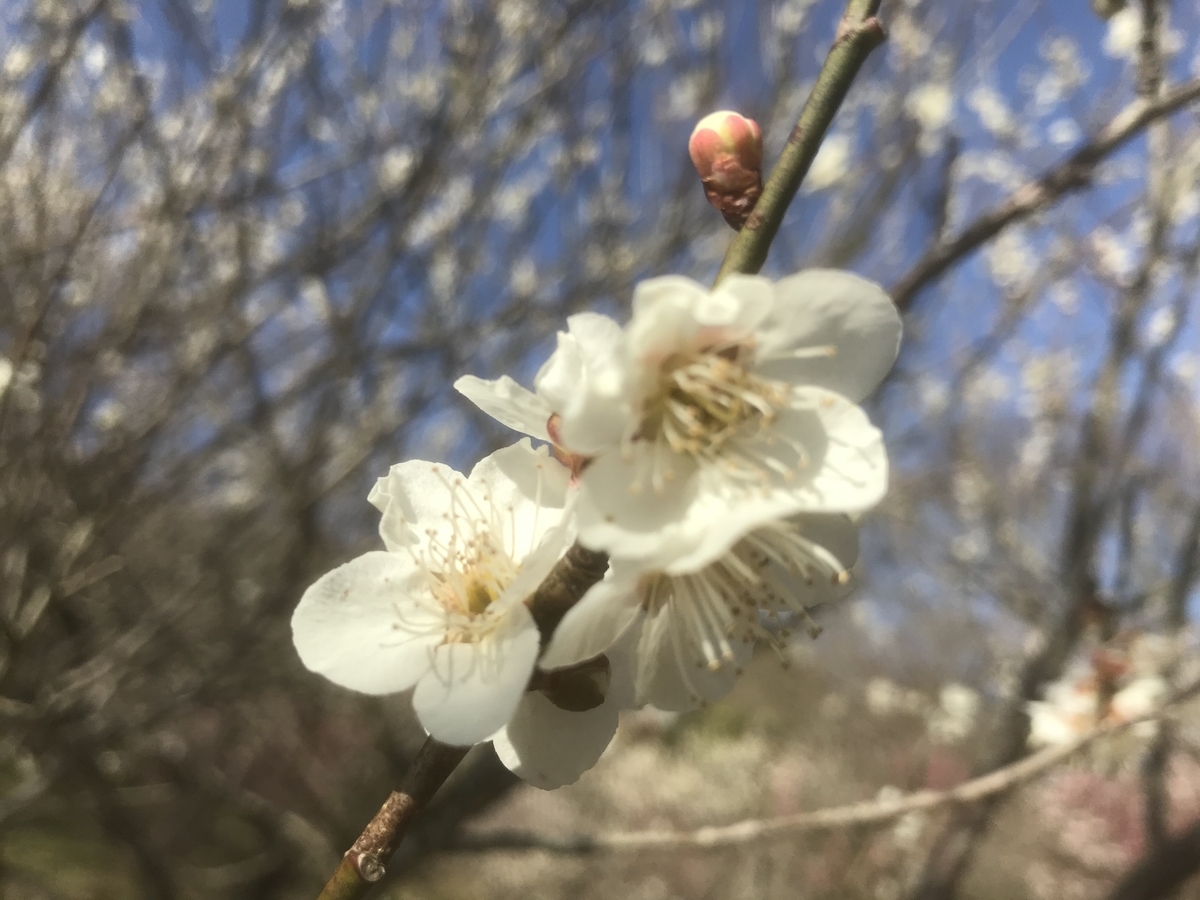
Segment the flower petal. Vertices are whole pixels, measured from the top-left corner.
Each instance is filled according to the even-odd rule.
[[[805,387],[794,390],[795,406],[779,415],[776,426],[779,438],[809,449],[810,459],[797,459],[796,480],[776,479],[770,490],[794,497],[794,512],[854,513],[865,510],[877,504],[886,492],[888,481],[888,463],[881,433],[872,424],[863,409],[839,395],[816,387]]]
[[[646,279],[635,286],[631,302],[633,317],[660,310],[667,304],[685,308],[696,308],[710,292],[707,287],[688,277],[676,275],[669,275]]]
[[[696,310],[709,299],[709,291],[698,283],[682,276],[666,276],[643,281],[636,286],[632,299],[633,315],[626,328],[626,343],[628,358],[633,365],[651,374],[655,373],[662,360],[674,353],[697,348],[702,325],[697,319]]]
[[[721,464],[706,464],[697,470],[689,457],[671,456],[671,471],[689,475],[667,481],[661,494],[651,489],[631,490],[631,485],[645,484],[654,463],[650,442],[635,442],[628,456],[615,452],[597,457],[581,475],[578,509],[579,538],[585,545],[607,551],[616,560],[637,564],[645,571],[661,571],[672,575],[693,572],[715,561],[748,532],[770,521],[803,513],[859,512],[876,504],[887,490],[888,466],[881,435],[860,407],[827,390],[806,387],[793,390],[793,406],[781,412],[771,427],[739,439],[736,450],[747,459],[770,460],[755,477],[734,476]]]
[[[807,384],[827,388],[857,402],[874,390],[892,366],[897,356],[903,325],[891,298],[876,284],[846,271],[813,268],[786,278],[775,284],[775,303],[770,317],[762,323],[755,370],[757,374],[795,384]],[[833,348],[833,355],[796,356],[797,351],[827,346]]]
[[[495,508],[505,513],[495,527],[504,529],[507,544],[514,557],[519,559],[533,547],[546,529],[555,525],[561,519],[567,499],[571,475],[570,470],[551,456],[546,446],[533,447],[527,438],[515,444],[494,452],[478,462],[471,472],[468,481],[479,494],[489,496]]]
[[[614,704],[620,709],[628,709],[637,706],[635,685],[636,667],[636,651],[640,636],[640,625],[634,625],[623,633],[614,644],[604,652],[610,663],[610,680],[606,701]]]
[[[749,439],[743,448],[748,456],[771,456],[782,471],[765,469],[761,483],[732,480],[717,467],[707,467],[701,472],[700,502],[694,503],[677,527],[678,547],[690,547],[662,567],[671,574],[693,571],[716,560],[738,539],[766,522],[803,513],[856,513],[876,505],[885,495],[888,481],[888,465],[882,437],[861,408],[838,395],[815,387],[795,390],[796,406],[781,413],[771,431]]]
[[[697,318],[703,325],[728,328],[736,332],[747,333],[759,327],[770,314],[774,306],[774,289],[771,281],[765,277],[739,274],[726,277],[697,307]]]
[[[544,441],[551,440],[547,431],[547,422],[553,411],[546,401],[533,392],[523,387],[508,375],[490,381],[467,375],[454,382],[454,388],[470,400],[485,413],[511,429]]]
[[[557,349],[538,372],[534,382],[538,393],[560,417],[559,436],[566,449],[579,454],[590,455],[621,440],[627,414],[623,330],[609,317],[594,313],[582,313],[568,317],[568,332],[559,332]]]
[[[689,457],[664,452],[662,461],[655,463],[653,444],[637,440],[628,455],[617,451],[604,454],[593,460],[580,476],[577,510],[579,538],[585,545],[624,558],[639,559],[654,555],[673,538],[673,526],[683,518],[695,501],[699,487],[695,462]],[[658,489],[652,484],[655,467],[664,476]]]
[[[736,680],[735,667],[727,665],[714,672],[699,664],[699,652],[688,646],[677,623],[672,622],[671,607],[668,603],[647,618],[637,650],[636,694],[638,703],[647,703],[665,711],[686,711],[721,698],[731,690]]]
[[[309,669],[346,688],[370,694],[386,694],[410,689],[431,667],[434,647],[444,638],[443,622],[432,602],[425,606],[412,599],[426,588],[423,579],[407,556],[374,550],[326,573],[306,591],[292,617],[293,639],[302,662]]]
[[[413,707],[423,727],[436,739],[449,744],[464,746],[484,741],[510,720],[526,688],[539,650],[539,633],[525,605],[517,604],[507,611],[504,622],[480,642],[443,644],[435,650],[432,670],[419,681],[413,696]]]
[[[568,712],[556,706],[540,692],[532,691],[523,696],[512,719],[493,738],[494,747],[503,764],[529,784],[547,791],[575,782],[581,774],[595,764],[614,736],[618,722],[618,707],[607,700],[597,708],[584,712]]]
[[[808,560],[798,557],[793,560],[794,565],[784,565],[774,559],[759,573],[776,588],[764,607],[782,612],[808,610],[843,598],[854,589],[852,580],[840,581],[830,572],[831,568],[839,572],[852,566],[858,555],[858,528],[846,515],[801,515],[788,519],[790,526],[804,538],[816,545]]]
[[[532,595],[546,578],[574,539],[573,521],[565,519],[556,526],[541,532],[541,542],[521,559],[520,568],[516,576],[495,602],[504,605],[512,603],[522,603]]]
[[[637,577],[621,577],[619,565],[611,568],[605,578],[586,592],[581,600],[569,610],[555,629],[550,642],[539,663],[541,668],[548,669],[567,667],[585,661],[609,650],[638,618],[641,610],[640,596],[637,591]]]
[[[380,524],[380,534],[388,550],[395,551],[423,542],[425,538],[424,529],[444,524],[449,506],[450,486],[463,477],[444,464],[420,460],[410,460],[392,466],[386,476],[379,478],[368,496],[368,501],[383,513]]]

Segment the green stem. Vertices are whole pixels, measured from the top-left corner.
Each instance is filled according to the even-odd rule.
[[[393,792],[345,856],[317,900],[360,900],[384,874],[384,866],[396,849],[414,819],[419,815],[470,748],[449,746],[428,738],[406,771],[399,790]]]
[[[728,249],[716,279],[717,283],[731,273],[755,274],[760,270],[789,205],[797,192],[817,153],[827,130],[864,61],[887,38],[883,26],[875,16],[881,0],[850,0],[839,25],[837,35],[812,91],[755,208]]]

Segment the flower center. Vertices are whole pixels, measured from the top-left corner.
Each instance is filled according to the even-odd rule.
[[[426,529],[427,539],[420,550],[412,549],[414,560],[424,574],[432,600],[444,617],[447,642],[474,642],[483,638],[497,625],[502,613],[494,607],[495,602],[518,575],[519,565],[504,543],[504,520],[512,515],[512,508],[499,509],[486,491],[478,498],[461,477],[447,484],[451,496],[450,509],[442,516],[449,528]]]
[[[706,349],[696,353],[672,354],[662,365],[656,391],[646,404],[637,436],[664,442],[676,453],[702,457],[717,451],[747,425],[764,426],[773,421],[786,398],[785,387],[751,374],[739,359],[746,348],[734,345]]]

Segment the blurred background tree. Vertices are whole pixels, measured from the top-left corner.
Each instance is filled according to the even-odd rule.
[[[511,438],[448,388],[458,374],[532,376],[568,313],[595,308],[622,318],[635,281],[670,271],[711,278],[732,233],[707,205],[686,155],[687,134],[704,112],[732,106],[763,124],[769,161],[788,136],[843,6],[829,0],[14,0],[0,7],[0,704],[0,891],[16,898],[305,898],[314,894],[401,771],[422,736],[402,698],[369,699],[334,689],[300,668],[289,639],[289,613],[314,576],[376,543],[368,486],[394,462],[419,456],[465,466]],[[892,38],[867,62],[775,244],[768,275],[817,264],[851,268],[890,286],[908,318],[905,354],[871,411],[889,438],[895,482],[885,508],[868,523],[858,596],[821,616],[825,635],[797,642],[790,670],[764,657],[729,701],[684,717],[632,713],[600,767],[554,795],[519,787],[487,752],[475,751],[388,871],[391,896],[865,897],[1168,897],[1200,866],[1200,735],[1185,717],[1151,737],[1088,755],[1044,782],[957,812],[903,818],[889,827],[780,838],[712,853],[682,851],[571,857],[495,848],[466,866],[452,850],[464,825],[560,829],[691,827],[955,783],[1021,757],[1029,737],[1026,705],[1055,683],[1106,691],[1102,661],[1117,653],[1128,673],[1172,679],[1187,664],[1200,563],[1200,363],[1196,277],[1200,258],[1200,127],[1189,101],[1200,94],[1200,3],[895,0],[880,12]]]

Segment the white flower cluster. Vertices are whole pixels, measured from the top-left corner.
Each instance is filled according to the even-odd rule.
[[[1121,633],[1109,644],[1094,650],[1088,659],[1072,665],[1061,678],[1045,687],[1042,700],[1028,702],[1025,709],[1030,718],[1029,745],[1034,748],[1069,744],[1100,726],[1129,722],[1148,716],[1161,708],[1170,695],[1171,687],[1164,674],[1179,657],[1176,642],[1158,635],[1139,633]],[[1157,731],[1157,723],[1151,720],[1136,725],[1133,733],[1136,738],[1152,737]]]
[[[293,618],[294,640],[303,663],[341,686],[376,695],[413,689],[413,706],[422,725],[437,740],[464,746],[490,739],[504,763],[528,782],[548,789],[573,781],[596,761],[615,733],[618,710],[646,704],[681,711],[725,695],[759,640],[782,650],[792,621],[808,621],[807,608],[843,593],[857,552],[857,529],[849,517],[876,505],[887,488],[887,463],[882,438],[857,403],[876,387],[895,361],[902,329],[896,309],[880,287],[846,272],[810,269],[776,283],[761,277],[732,276],[711,291],[683,277],[663,277],[639,284],[627,326],[591,312],[573,316],[530,391],[510,379],[460,378],[454,387],[499,421],[550,446],[535,447],[528,439],[490,455],[465,477],[438,463],[402,462],[380,480],[368,499],[381,510],[384,551],[367,553],[320,578],[304,595]],[[557,561],[575,541],[609,556],[609,570],[564,617],[551,636],[540,635],[527,603]]]

